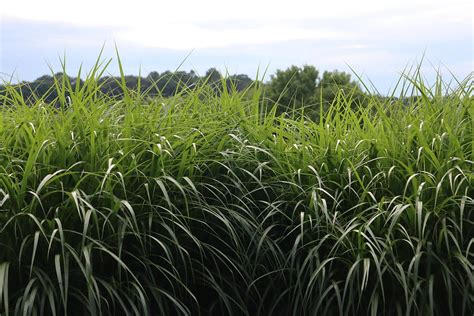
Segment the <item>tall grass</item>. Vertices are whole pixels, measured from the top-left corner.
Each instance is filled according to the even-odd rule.
[[[340,94],[318,123],[302,118],[279,116],[261,111],[264,91],[257,86],[244,93],[229,93],[227,87],[219,94],[205,84],[169,98],[146,99],[146,92],[124,90],[125,97],[119,100],[99,94],[98,79],[106,68],[98,63],[85,79],[84,85],[71,85],[66,76],[57,81],[58,98],[54,106],[44,103],[40,95],[30,104],[14,89],[6,84],[0,112],[0,315],[158,315],[468,315],[474,313],[474,108],[472,77],[452,87],[439,79],[434,87],[426,86],[417,72],[400,81],[400,95],[389,98],[368,97],[368,107],[353,109],[349,95]]]

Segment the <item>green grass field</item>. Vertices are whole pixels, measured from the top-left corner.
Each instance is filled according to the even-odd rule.
[[[65,78],[57,83],[57,106],[45,105],[40,98],[29,105],[17,91],[7,85],[0,110],[0,315],[415,315],[473,315],[474,309],[474,106],[472,77],[450,86],[439,79],[435,87],[426,86],[418,73],[400,80],[397,98],[368,97],[366,108],[350,108],[350,96],[340,95],[317,123],[294,115],[275,115],[275,111],[263,112],[264,90],[256,86],[245,92],[217,93],[205,85],[170,98],[147,99],[143,94],[125,90],[122,100],[112,99],[98,93],[97,80],[103,70],[98,64],[89,74],[83,86],[71,85]]]

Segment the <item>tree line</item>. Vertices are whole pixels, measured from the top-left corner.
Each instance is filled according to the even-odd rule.
[[[180,93],[185,89],[191,89],[199,83],[204,82],[212,85],[220,81],[223,77],[217,69],[211,68],[203,76],[199,76],[195,71],[166,71],[162,73],[155,71],[150,72],[146,77],[131,75],[126,75],[124,78],[126,87],[131,90],[136,90],[140,87],[141,92],[145,93],[152,96],[158,94],[164,97],[169,97]],[[61,71],[52,75],[44,75],[30,82],[23,81],[23,82],[13,85],[25,100],[41,98],[44,102],[49,103],[54,101],[57,97],[57,89],[55,89],[55,83],[61,83],[64,75]],[[110,76],[101,76],[97,81],[99,91],[110,96],[116,96],[120,97],[123,93],[122,78]],[[226,76],[227,83],[235,83],[237,91],[242,91],[254,82],[245,74]],[[81,87],[84,83],[83,79],[67,76],[67,80],[74,88],[76,86]],[[5,92],[5,84],[0,86],[0,93]]]
[[[266,105],[270,107],[276,104],[278,113],[300,110],[304,106],[306,115],[313,118],[317,117],[322,109],[327,109],[336,98],[344,97],[348,99],[350,103],[356,105],[364,102],[365,95],[358,83],[352,79],[350,74],[338,71],[325,71],[321,74],[313,65],[305,65],[301,67],[293,66],[283,70],[279,69],[271,76],[268,82],[258,82],[263,86]],[[240,92],[244,91],[253,85],[255,81],[245,74],[224,75],[214,68],[210,68],[203,76],[199,76],[195,71],[167,71],[160,73],[152,70],[146,77],[128,75],[123,78],[107,76],[100,77],[97,81],[97,87],[99,91],[112,97],[120,97],[123,93],[123,83],[130,90],[139,90],[151,97],[159,95],[163,97],[169,97],[181,93],[187,89],[193,89],[203,83],[214,87],[217,94],[223,86]],[[32,101],[41,99],[46,103],[54,103],[59,96],[54,84],[60,83],[65,75],[61,72],[53,75],[44,75],[31,82],[23,82],[13,85],[16,91],[22,94],[23,99]],[[69,77],[67,79],[73,87],[81,87],[85,83],[79,78]],[[6,93],[5,85],[0,85],[0,95]]]

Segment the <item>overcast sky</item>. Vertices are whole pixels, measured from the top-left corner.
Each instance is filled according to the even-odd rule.
[[[175,70],[184,59],[183,70],[195,70],[202,74],[211,66],[232,73],[245,73],[253,77],[259,69],[268,68],[268,73],[294,65],[312,64],[321,70],[335,70],[350,71],[349,65],[383,92],[387,92],[394,85],[404,68],[416,64],[424,56],[424,73],[430,79],[437,68],[447,76],[451,72],[461,79],[472,73],[474,66],[474,33],[472,0],[430,1],[421,0],[375,1],[370,0],[348,1],[335,0],[325,1],[286,0],[282,1],[253,0],[225,1],[204,0],[196,1],[110,1],[88,0],[76,1],[52,0],[3,1],[0,7],[0,71],[3,77],[11,75],[20,80],[30,80],[49,72],[48,64],[60,72],[59,57],[65,54],[69,72],[72,76],[82,62],[86,68],[91,66],[105,42],[104,58],[114,58],[114,42],[118,46],[127,74],[137,74],[140,68],[143,75],[151,71]],[[117,74],[117,66],[113,63],[108,72]]]

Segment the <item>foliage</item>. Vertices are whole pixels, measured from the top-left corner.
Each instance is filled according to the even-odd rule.
[[[323,103],[324,101],[326,108],[336,99],[338,95],[342,90],[345,95],[348,95],[355,92],[355,93],[362,94],[359,86],[356,82],[351,80],[351,75],[344,72],[340,72],[336,70],[332,72],[325,71],[322,77],[319,82],[318,89],[323,91],[318,91],[322,96]]]
[[[319,73],[314,66],[306,65],[301,68],[294,65],[285,70],[277,70],[275,75],[272,75],[268,88],[267,96],[272,100],[285,106],[291,108],[292,104],[297,104],[299,108],[302,104],[309,103],[313,103],[316,92],[316,83]]]
[[[152,71],[145,77],[130,75],[124,76],[125,84],[128,89],[136,91],[139,89],[144,92],[149,96],[157,96],[168,97],[176,95],[193,88],[200,82],[207,82],[210,84],[220,82],[221,75],[215,68],[211,68],[202,77],[192,70],[188,72],[184,71],[166,71],[160,74],[158,71]],[[50,103],[57,101],[58,95],[58,91],[54,85],[58,82],[62,82],[63,73],[59,72],[51,75],[44,75],[31,82],[22,82],[18,84],[7,84],[14,88],[22,95],[24,100],[31,104],[37,99],[42,98],[45,102]],[[121,81],[122,77],[100,76],[97,80],[98,87],[102,93],[112,97],[123,98],[123,91]],[[227,85],[234,84],[237,91],[244,91],[252,85],[253,80],[243,73],[236,75],[230,75],[226,77]],[[73,86],[81,86],[85,83],[79,78],[67,76],[66,80]],[[5,89],[0,85],[0,95],[5,94]]]
[[[275,115],[276,107],[264,114],[258,87],[249,99],[244,93],[222,89],[220,94],[204,83],[165,99],[160,93],[150,99],[129,90],[124,76],[119,81],[124,97],[119,101],[100,92],[102,70],[97,65],[80,84],[73,84],[67,76],[55,83],[54,108],[38,97],[30,106],[18,90],[8,84],[0,102],[0,196],[0,309],[2,315],[32,314],[71,315],[172,315],[469,315],[474,313],[473,245],[474,222],[473,86],[467,80],[454,90],[440,82],[431,90],[413,76],[407,81],[422,97],[407,105],[398,100],[410,100],[406,94],[389,100],[372,97],[365,107],[352,108],[346,98],[337,98],[319,122]]]
[[[277,70],[276,74],[271,77],[268,87],[266,96],[271,101],[270,105],[277,104],[278,113],[287,112],[298,112],[301,107],[305,107],[305,113],[314,120],[318,120],[322,112],[326,112],[330,105],[339,98],[344,98],[349,99],[347,103],[356,108],[365,103],[366,99],[364,94],[357,83],[351,80],[350,74],[336,70],[332,72],[325,71],[320,79],[319,72],[314,66],[305,65],[302,67],[292,66],[285,70]]]

